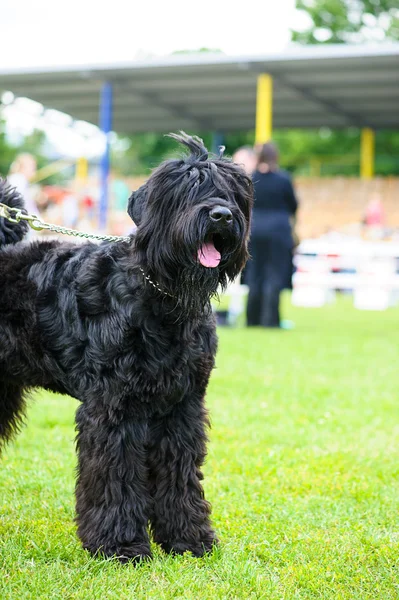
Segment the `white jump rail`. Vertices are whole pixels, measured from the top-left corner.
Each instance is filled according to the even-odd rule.
[[[328,301],[327,293],[339,290],[353,291],[355,305],[359,308],[367,308],[381,310],[395,303],[398,296],[399,286],[399,243],[393,242],[372,242],[360,240],[343,240],[338,238],[329,240],[306,240],[300,244],[295,259],[297,269],[293,279],[293,302],[298,305],[309,306],[321,306]]]

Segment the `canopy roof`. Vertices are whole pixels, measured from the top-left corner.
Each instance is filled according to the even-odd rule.
[[[281,54],[247,57],[234,57],[217,54],[176,55],[146,62],[139,62],[0,70],[0,92],[10,90],[17,96],[28,97],[46,106],[69,114],[75,119],[98,123],[100,92],[103,82],[110,81],[114,88],[114,108],[113,129],[120,133],[153,132],[165,132],[183,129],[190,131],[216,131],[225,132],[255,128],[255,117],[257,76],[264,72],[273,75],[273,127],[278,128],[316,128],[324,126],[339,128],[350,126],[380,128],[399,128],[399,43],[370,46],[323,45],[311,47],[294,47]]]

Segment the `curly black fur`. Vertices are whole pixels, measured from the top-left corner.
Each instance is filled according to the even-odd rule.
[[[13,223],[0,217],[0,247],[4,245],[17,243],[23,239],[28,229],[28,225],[26,221],[22,220],[18,223]],[[0,202],[11,208],[24,209],[24,202],[22,196],[13,188],[4,184],[4,181],[0,186]]]
[[[191,149],[189,157],[164,162],[129,200],[129,211],[139,228],[131,243],[75,245],[54,240],[14,244],[25,233],[25,226],[0,221],[0,437],[6,443],[18,429],[24,414],[24,391],[35,386],[71,395],[81,402],[76,415],[78,462],[76,492],[78,533],[85,548],[124,560],[150,557],[148,523],[155,539],[166,551],[181,553],[189,549],[196,557],[211,549],[216,539],[209,522],[210,507],[203,495],[201,467],[206,453],[207,415],[203,400],[214,361],[217,342],[209,298],[240,272],[247,258],[247,243],[252,197],[251,182],[240,168],[229,160],[209,157],[200,139],[182,135],[174,137]],[[207,268],[198,263],[198,250],[205,240],[217,240],[222,258],[218,267]],[[212,221],[209,211],[216,206],[230,209],[233,218],[228,224]],[[20,196],[1,182],[0,196],[7,205],[21,206]],[[145,279],[142,271],[164,291],[159,291]]]

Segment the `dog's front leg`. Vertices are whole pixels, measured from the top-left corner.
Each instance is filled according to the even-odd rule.
[[[151,556],[147,527],[148,521],[149,498],[144,446],[147,428],[145,423],[135,422],[111,418],[109,412],[102,412],[98,407],[82,404],[78,409],[76,418],[77,428],[78,467],[76,491],[76,499],[78,534],[84,547],[92,553],[100,553],[107,556],[117,556],[122,563],[132,559],[139,560]]]
[[[205,500],[201,481],[203,477],[200,470],[206,454],[206,437],[205,430],[207,418],[202,399],[196,396],[185,399],[177,405],[169,415],[154,419],[150,426],[150,434],[148,455],[150,492],[153,499],[153,504],[150,519],[155,541],[160,544],[165,551],[181,554],[190,550],[194,556],[200,556],[212,550],[213,545],[218,542],[210,523],[211,505]]]

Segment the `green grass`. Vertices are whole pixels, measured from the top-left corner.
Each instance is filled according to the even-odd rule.
[[[213,520],[221,540],[220,549],[205,559],[166,556],[156,548],[154,562],[137,567],[92,559],[82,550],[75,535],[73,494],[75,458],[73,445],[75,400],[40,394],[29,410],[29,425],[3,456],[0,473],[0,599],[53,599],[231,599],[235,598],[294,599],[316,598],[399,599],[398,559],[399,555],[399,378],[398,309],[380,313],[355,312],[349,300],[341,300],[337,305],[318,310],[286,307],[285,316],[295,320],[297,327],[291,332],[236,329],[220,331],[220,349],[208,396],[213,425],[205,474],[205,490],[213,505]]]

